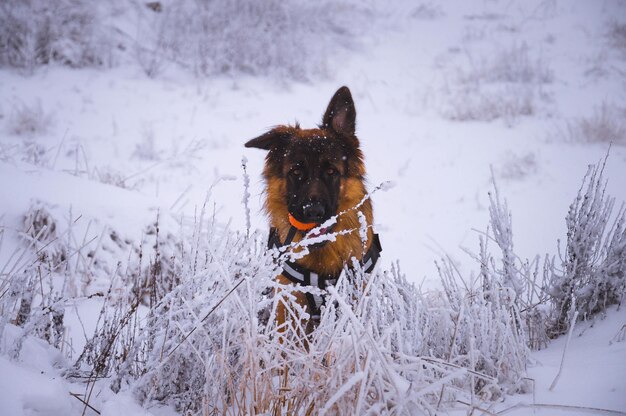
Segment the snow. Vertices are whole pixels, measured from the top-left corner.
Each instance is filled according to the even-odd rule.
[[[113,68],[73,69],[52,65],[26,75],[5,67],[0,70],[0,226],[7,230],[0,248],[0,270],[21,242],[16,232],[33,201],[42,201],[60,218],[73,223],[80,240],[88,241],[109,229],[121,232],[123,238],[138,242],[159,213],[166,224],[178,219],[193,221],[209,195],[217,220],[235,230],[266,230],[261,181],[264,152],[244,149],[243,143],[277,124],[300,122],[304,128],[316,126],[334,90],[344,84],[352,90],[357,110],[357,131],[365,155],[370,187],[390,183],[374,195],[375,225],[383,244],[382,268],[398,260],[409,280],[433,289],[440,286],[434,261],[448,254],[465,273],[476,268],[474,262],[460,247],[477,251],[478,236],[487,226],[491,170],[512,214],[514,252],[522,258],[557,253],[557,240],[565,238],[565,216],[588,165],[604,158],[609,148],[608,142],[580,142],[573,133],[581,118],[592,118],[604,104],[615,110],[615,121],[626,129],[625,56],[606,39],[609,22],[625,20],[625,1],[531,1],[492,2],[452,1],[437,3],[399,2],[383,11],[370,7],[381,16],[363,31],[354,45],[329,51],[329,76],[302,82],[237,74],[197,78],[172,64],[155,78],[148,78],[140,68],[127,63]],[[612,341],[626,322],[625,310],[610,309],[606,318],[578,324],[567,352],[563,373],[553,392],[548,390],[560,364],[565,338],[554,340],[547,349],[533,353],[528,377],[534,380],[534,396],[508,397],[498,410],[524,402],[626,411],[626,341]],[[81,414],[83,405],[68,393],[83,391],[60,376],[61,355],[40,341],[29,338],[18,361],[0,355],[0,415],[42,415]],[[508,83],[486,77],[507,53],[526,47],[531,70],[546,71],[548,80]],[[80,353],[86,334],[93,332],[102,301],[82,297],[66,307],[74,354]],[[626,199],[626,133],[610,147],[605,177],[609,179],[607,191],[619,204]],[[520,97],[531,97],[532,112],[501,117],[459,121],[450,116],[486,103],[493,96],[501,97],[494,111],[516,103]],[[107,394],[96,402],[103,415],[145,415],[154,409],[142,409],[128,393]],[[39,109],[35,114],[44,124],[30,133],[15,133],[22,109]],[[83,296],[107,289],[109,281],[94,281]],[[566,414],[572,409],[535,408],[536,415]],[[507,414],[528,414],[529,409],[520,406]],[[128,17],[121,12],[119,25],[129,25]],[[154,414],[167,414],[173,410],[156,409]],[[18,331],[10,324],[5,331]]]
[[[567,350],[562,374],[553,390],[549,389],[558,372],[562,357],[566,339],[562,337],[552,342],[548,348],[534,353],[533,358],[536,362],[529,368],[528,377],[534,380],[534,397],[528,397],[525,401],[515,397],[508,400],[510,404],[524,403],[529,404],[536,403],[556,406],[561,405],[584,408],[606,409],[624,413],[626,409],[626,389],[625,385],[626,363],[626,345],[625,341],[616,342],[626,323],[626,311],[622,308],[618,311],[611,307],[607,317],[595,319],[591,322],[579,323],[576,327]],[[535,414],[562,414],[576,411],[572,408],[552,409],[538,409]],[[520,408],[507,414],[522,415],[529,413],[528,408]],[[594,411],[584,411],[580,414],[594,414]]]

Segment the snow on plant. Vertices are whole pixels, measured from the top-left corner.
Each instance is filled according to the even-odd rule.
[[[502,87],[471,85],[466,85],[457,88],[450,93],[449,106],[443,113],[447,118],[457,121],[491,121],[499,119],[503,119],[509,127],[516,124],[520,117],[533,115],[536,111],[535,104],[535,92],[526,86],[518,86],[506,85]]]
[[[104,57],[108,52],[98,24],[96,9],[93,5],[83,1],[62,0],[51,3],[44,0],[5,0],[0,6],[0,66],[7,66],[32,71],[35,67],[55,62],[72,67],[99,66],[105,61]]]
[[[507,48],[498,50],[491,58],[481,57],[476,59],[468,53],[468,68],[458,68],[452,83],[447,89],[449,97],[449,105],[442,111],[447,118],[460,121],[476,120],[487,121],[502,119],[510,126],[516,123],[520,116],[527,116],[535,114],[537,110],[536,100],[543,95],[541,86],[552,82],[553,76],[552,72],[544,60],[540,58],[534,58],[529,55],[529,47],[524,43],[520,45],[515,44]]]
[[[538,169],[537,157],[533,151],[520,155],[509,151],[504,158],[501,166],[498,170],[499,177],[508,180],[521,180],[532,174],[536,173]]]
[[[63,315],[67,301],[85,296],[102,296],[108,289],[111,296],[123,302],[134,297],[149,305],[151,299],[161,296],[172,287],[170,257],[174,250],[169,243],[172,239],[170,233],[160,238],[154,227],[146,229],[146,243],[154,238],[154,257],[149,257],[142,262],[141,243],[139,247],[110,228],[101,226],[96,220],[82,221],[73,215],[71,210],[65,214],[59,213],[57,208],[35,200],[28,212],[24,215],[22,228],[17,234],[22,244],[8,255],[8,260],[0,269],[0,308],[2,315],[0,330],[8,323],[24,327],[23,336],[35,335],[62,349],[66,347],[62,342]],[[19,355],[20,346],[12,347],[14,357]],[[3,238],[6,229],[0,227]],[[121,259],[125,259],[125,268]]]
[[[603,177],[606,159],[601,163],[590,165],[577,196],[570,206],[566,219],[567,235],[565,250],[561,259],[562,269],[551,276],[549,289],[554,305],[554,313],[551,331],[553,335],[559,335],[567,332],[574,309],[580,314],[582,319],[586,319],[599,312],[605,310],[607,306],[621,302],[626,291],[626,213],[622,204],[612,222],[611,220],[616,199],[605,194],[606,182]]]
[[[149,125],[144,124],[142,128],[142,134],[141,141],[136,144],[132,156],[142,160],[149,161],[157,161],[161,159],[159,151],[156,146],[155,135],[153,127]]]
[[[330,51],[349,44],[353,37],[353,32],[360,24],[358,20],[363,13],[356,3],[346,3],[339,5],[332,2],[311,3],[296,1],[282,1],[274,0],[261,3],[249,0],[206,0],[165,3],[161,13],[146,12],[145,8],[140,9],[140,32],[138,36],[137,57],[146,73],[151,76],[157,75],[168,62],[179,63],[200,76],[240,73],[274,77],[278,79],[290,79],[305,80],[325,74]]]
[[[60,350],[65,349],[65,330],[64,326],[65,298],[62,291],[55,287],[52,276],[52,269],[59,263],[65,263],[68,255],[64,248],[57,244],[57,231],[56,224],[42,204],[36,204],[25,217],[25,232],[21,235],[27,246],[15,249],[0,270],[0,341],[3,336],[7,324],[13,324],[24,329],[11,345],[0,343],[0,352],[7,354],[13,359],[17,359],[20,355],[23,343],[26,337],[33,335],[46,341]],[[0,228],[0,251],[4,240],[6,229]]]
[[[128,384],[143,401],[158,401],[172,404],[182,411],[235,414],[287,412],[291,414],[340,413],[420,412],[434,414],[441,405],[440,393],[444,385],[457,381],[446,393],[446,397],[469,396],[462,388],[470,377],[492,384],[493,378],[437,357],[419,355],[431,343],[422,335],[425,310],[421,305],[421,297],[397,271],[364,275],[361,269],[349,273],[338,286],[329,290],[318,328],[309,337],[297,316],[308,316],[293,300],[293,290],[319,293],[319,289],[278,285],[274,280],[276,270],[271,257],[266,254],[259,234],[250,237],[231,238],[222,246],[210,242],[210,252],[215,255],[202,269],[168,294],[150,311],[145,325],[139,332],[134,348],[121,367],[113,386],[116,390]],[[276,327],[276,308],[283,301],[294,319],[282,327]],[[260,323],[259,316],[269,308],[267,324]],[[268,287],[277,293],[272,297],[264,295]]]
[[[481,57],[475,62],[470,55],[471,69],[467,71],[459,71],[458,78],[461,83],[468,84],[478,84],[482,83],[493,84],[499,83],[522,84],[548,84],[552,82],[553,78],[553,74],[551,70],[543,59],[529,56],[529,46],[525,43],[520,44],[514,44],[507,48],[499,49],[491,58]]]
[[[611,21],[609,25],[609,28],[606,34],[606,36],[610,45],[611,46],[622,53],[622,57],[626,58],[626,22]]]
[[[560,134],[565,140],[576,142],[607,143],[626,145],[626,123],[623,122],[625,110],[605,102],[603,102],[600,107],[596,107],[592,116],[579,118],[573,121],[567,123],[565,131]]]
[[[142,326],[124,334],[136,319],[119,312],[113,326],[104,325],[88,345],[106,345],[94,356],[107,358],[97,371],[87,369],[89,378],[114,375],[113,389],[131,388],[143,402],[157,401],[174,405],[181,411],[242,414],[252,412],[331,413],[378,413],[385,411],[435,414],[460,398],[472,402],[499,397],[503,391],[515,391],[520,387],[526,348],[522,337],[517,332],[511,310],[515,297],[506,293],[495,301],[476,301],[473,294],[457,286],[454,297],[423,297],[400,273],[398,267],[366,275],[357,263],[352,271],[347,271],[336,287],[328,289],[320,323],[309,337],[300,318],[306,319],[308,315],[294,300],[293,291],[308,291],[320,295],[320,289],[279,285],[274,279],[277,271],[272,254],[265,251],[264,237],[256,233],[249,237],[217,229],[200,215],[188,247],[178,257],[180,283],[153,304]],[[292,318],[283,327],[277,327],[276,315],[278,304],[284,304]],[[88,364],[99,361],[92,359],[77,363],[76,371]]]
[[[7,127],[10,134],[22,137],[29,139],[35,136],[41,136],[48,132],[53,122],[53,118],[52,114],[45,112],[40,101],[37,101],[30,105],[23,103],[18,103],[13,107],[13,111],[9,115]]]
[[[326,75],[333,53],[356,42],[356,34],[363,30],[363,22],[376,14],[357,2],[344,2],[340,4],[328,1],[311,3],[296,0],[284,1],[272,0],[261,3],[250,0],[195,0],[149,2],[133,1],[123,6],[115,2],[107,2],[96,5],[84,0],[60,0],[52,4],[44,0],[7,0],[0,3],[0,65],[32,71],[39,66],[56,63],[72,67],[101,66],[119,61],[118,55],[130,54],[149,77],[157,76],[169,65],[175,65],[202,77],[225,74],[247,74],[268,76],[277,80],[293,79],[305,80]],[[132,23],[137,29],[129,32],[123,25],[105,24],[110,15],[133,14]]]
[[[561,275],[552,259],[525,261],[514,254],[511,214],[497,187],[490,197],[490,231],[479,237],[478,273],[463,277],[448,258],[438,265],[444,291],[421,294],[395,266],[366,275],[357,262],[346,270],[336,286],[323,290],[277,283],[278,264],[291,251],[267,252],[263,234],[234,232],[210,219],[204,205],[189,227],[181,226],[179,237],[162,230],[165,221],[159,215],[138,246],[106,227],[92,245],[87,231],[81,241],[73,220],[62,231],[50,208],[35,205],[26,218],[27,247],[3,271],[0,330],[11,324],[24,327],[23,338],[1,345],[3,353],[17,358],[25,336],[35,335],[59,347],[64,347],[63,311],[68,298],[77,296],[77,286],[91,271],[89,288],[99,287],[106,275],[109,288],[98,293],[104,301],[95,332],[65,376],[86,381],[85,402],[105,383],[115,391],[131,390],[144,405],[156,402],[172,405],[182,412],[210,414],[288,413],[293,414],[333,413],[342,414],[415,413],[438,414],[465,402],[471,408],[512,393],[528,391],[524,374],[530,348],[541,348],[547,341],[547,329],[553,329],[561,313],[570,318],[567,300],[572,299],[582,317],[623,299],[626,264],[626,234],[623,208],[611,228],[606,228],[614,201],[604,196],[601,167],[593,167],[585,178],[586,192],[581,192],[568,214],[568,241]],[[319,324],[309,336],[304,325],[309,314],[295,301],[294,290],[326,296]],[[279,328],[276,318],[278,305],[284,305],[291,318]],[[360,229],[348,230],[364,235],[368,224],[361,223]],[[491,254],[489,243],[494,242],[501,255]],[[126,255],[126,266],[117,260]]]

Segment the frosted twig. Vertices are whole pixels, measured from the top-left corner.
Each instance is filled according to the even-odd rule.
[[[246,237],[249,238],[251,226],[251,220],[249,204],[250,193],[249,190],[250,184],[250,180],[249,176],[247,172],[247,164],[248,160],[244,155],[241,160],[243,172],[243,176],[244,192],[242,200],[245,209],[246,225]]]
[[[563,367],[565,359],[566,352],[573,332],[575,325],[579,312],[576,310],[571,321],[569,330],[565,345],[564,347],[560,365],[559,370],[548,391],[553,391],[560,377]],[[575,309],[575,305],[574,307],[571,309]]]
[[[172,355],[177,349],[181,345],[193,334],[198,327],[198,325],[202,323],[222,304],[244,281],[242,278],[230,291],[223,296],[220,300],[200,321],[190,332],[186,334],[180,342],[171,350],[162,363],[167,362],[168,358],[172,356]]]

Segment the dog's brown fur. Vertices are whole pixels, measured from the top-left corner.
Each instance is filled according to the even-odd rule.
[[[312,129],[302,129],[298,126],[278,126],[263,135],[249,141],[245,147],[257,147],[268,151],[264,171],[266,186],[265,208],[272,226],[277,230],[281,241],[285,241],[291,226],[288,217],[289,213],[288,176],[295,163],[303,158],[319,165],[325,163],[337,172],[339,182],[330,198],[336,198],[336,212],[327,213],[329,217],[340,213],[333,231],[355,230],[343,235],[337,235],[336,240],[319,247],[309,248],[309,254],[298,260],[298,264],[320,275],[330,274],[338,276],[347,262],[353,257],[360,261],[373,242],[373,233],[371,227],[373,220],[372,206],[369,199],[363,200],[366,195],[365,181],[365,169],[358,139],[355,134],[355,123],[356,113],[350,92],[346,87],[342,87],[335,94],[329,104],[320,127]],[[358,215],[359,211],[363,213],[368,224],[367,239],[365,248],[359,234],[360,225]],[[279,325],[287,320],[285,308],[279,305],[277,321]],[[297,291],[296,296],[303,308],[307,306],[306,297]],[[289,284],[289,280],[280,274],[277,279],[280,283]],[[294,242],[300,241],[304,237],[304,233],[297,233]],[[353,208],[363,202],[357,210]]]

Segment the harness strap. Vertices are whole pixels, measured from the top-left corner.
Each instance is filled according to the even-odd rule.
[[[312,286],[323,290],[330,286],[334,286],[338,281],[341,275],[337,276],[331,275],[320,275],[292,261],[284,261],[282,265],[282,275],[293,283],[303,286]],[[380,257],[382,248],[378,234],[374,234],[372,243],[360,263],[365,273],[371,273]],[[287,235],[284,243],[281,243],[277,229],[271,227],[268,241],[268,248],[279,248],[291,244],[298,230],[292,226]],[[320,319],[321,307],[325,302],[324,297],[310,293],[306,293],[307,303],[308,301],[311,317],[314,319]]]

